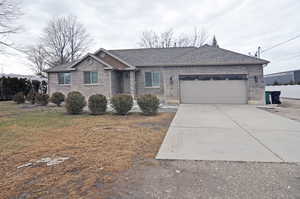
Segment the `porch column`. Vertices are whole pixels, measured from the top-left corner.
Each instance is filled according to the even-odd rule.
[[[136,84],[135,75],[135,71],[130,71],[130,95],[131,93],[132,97],[135,97],[136,93]]]

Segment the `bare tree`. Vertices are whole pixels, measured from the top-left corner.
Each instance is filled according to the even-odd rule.
[[[198,47],[203,46],[208,39],[209,37],[208,33],[203,29],[199,30],[201,29],[194,28],[194,32],[191,38],[190,39],[190,45],[193,46]]]
[[[19,7],[20,3],[18,0],[0,0],[0,47],[8,47],[12,45],[8,38],[11,34],[17,33],[20,27],[21,26],[17,25],[17,21],[21,15],[21,12]]]
[[[161,33],[157,33],[151,30],[149,31],[144,31],[141,36],[139,44],[141,47],[148,48],[160,48],[181,47],[198,47],[203,46],[208,39],[209,37],[208,33],[203,29],[202,30],[195,28],[194,27],[194,32],[191,34],[183,34],[183,33],[178,36],[175,36],[173,29],[170,29]]]
[[[140,44],[142,47],[157,48],[159,44],[158,45],[158,40],[159,40],[158,36],[155,32],[151,31],[144,31],[142,34],[142,35],[141,39]]]
[[[157,43],[161,45],[161,47],[168,48],[172,47],[173,43],[173,36],[174,34],[172,29],[170,29],[166,31],[161,33],[159,39],[160,37],[160,42],[162,43]]]
[[[90,37],[83,25],[77,22],[77,19],[74,17],[70,16],[69,18],[68,16],[68,33],[67,35],[68,39],[68,43],[70,52],[69,52],[71,61],[77,60],[78,59],[87,51],[89,46],[92,41],[90,38]]]
[[[77,18],[73,16],[69,16],[67,17],[62,17],[53,19],[49,21],[48,26],[44,30],[44,32],[41,38],[42,44],[44,48],[48,58],[47,62],[50,67],[75,61],[81,57],[85,53],[89,46],[91,42],[91,38],[82,24],[78,22]]]
[[[40,44],[36,46],[32,46],[28,47],[28,49],[26,53],[27,55],[28,60],[31,62],[31,68],[35,73],[37,75],[42,77],[46,77],[45,70],[46,70],[48,65],[47,62],[47,54],[45,51],[45,50],[41,44]]]

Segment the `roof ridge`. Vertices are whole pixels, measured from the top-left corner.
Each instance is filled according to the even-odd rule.
[[[198,47],[170,47],[166,48],[134,48],[128,49],[130,48],[126,49],[110,49],[106,51],[123,51],[138,50],[142,50],[157,49],[179,49],[188,48],[195,49]]]

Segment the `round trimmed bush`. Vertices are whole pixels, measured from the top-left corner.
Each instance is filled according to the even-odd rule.
[[[43,106],[46,106],[48,104],[49,96],[48,94],[39,94],[39,92],[36,96],[36,99],[37,103]]]
[[[111,98],[111,104],[113,108],[116,112],[117,114],[121,115],[125,115],[130,111],[133,106],[133,99],[131,95],[123,94],[119,94],[114,96]]]
[[[65,95],[63,93],[59,92],[54,92],[51,97],[50,100],[50,101],[58,106],[60,106],[63,101],[64,103],[65,97]]]
[[[32,104],[35,104],[36,98],[36,93],[32,91],[30,91],[26,96],[26,100]]]
[[[86,106],[86,102],[85,98],[80,92],[76,91],[71,91],[73,92],[68,93],[66,101],[66,108],[68,113],[73,114],[78,114],[82,112],[84,107]]]
[[[107,106],[107,100],[105,96],[100,94],[96,94],[91,96],[90,96],[88,100],[88,105],[89,109],[93,115],[95,115],[104,114],[106,110]]]
[[[25,97],[23,92],[18,92],[18,94],[17,92],[13,98],[13,102],[14,101],[18,104],[26,103],[25,102]]]
[[[159,106],[160,102],[157,96],[151,94],[148,94],[140,96],[137,99],[137,103],[142,111],[144,115],[155,115],[157,113]]]

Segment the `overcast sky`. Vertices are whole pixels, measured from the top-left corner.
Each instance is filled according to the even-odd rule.
[[[188,33],[193,31],[194,27],[203,28],[212,36],[215,34],[220,47],[247,54],[249,52],[254,53],[259,45],[264,50],[276,44],[294,37],[300,34],[300,0],[294,0],[184,0],[105,0],[23,0],[22,7],[23,15],[20,22],[23,26],[24,31],[12,37],[16,44],[28,45],[33,44],[38,41],[39,36],[46,25],[48,20],[56,16],[62,16],[71,14],[77,16],[79,20],[86,28],[95,41],[92,45],[91,52],[101,47],[108,49],[125,48],[134,48],[138,47],[139,37],[142,31],[147,30],[162,31],[172,28],[177,32],[182,33]],[[295,69],[300,69],[300,38],[270,50],[262,54],[262,57],[272,62],[265,69],[265,73],[276,72]],[[0,68],[6,73],[32,74],[29,64],[23,56],[15,52],[11,55],[0,55]]]

